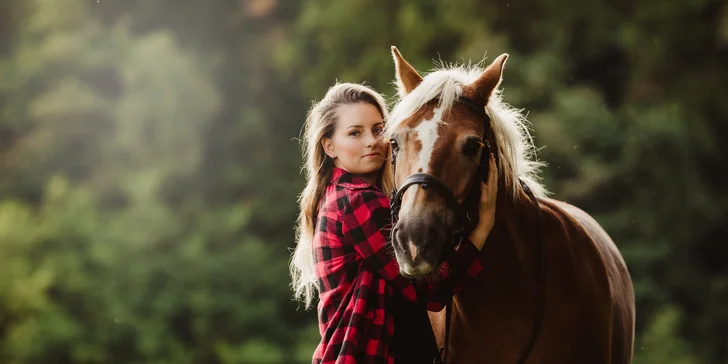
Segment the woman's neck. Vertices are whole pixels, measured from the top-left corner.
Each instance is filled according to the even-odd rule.
[[[377,182],[378,172],[376,171],[368,174],[357,174],[356,176],[362,179],[370,184],[374,186],[377,186]]]
[[[347,169],[335,164],[336,167],[345,171],[365,181],[374,186],[379,187],[377,183],[378,179],[379,181],[380,170],[378,170],[365,174],[363,174],[353,173],[348,170]]]

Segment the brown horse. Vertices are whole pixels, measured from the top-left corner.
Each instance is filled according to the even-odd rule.
[[[503,103],[497,90],[508,55],[503,54],[484,70],[474,67],[455,67],[438,70],[423,78],[392,46],[400,97],[390,116],[385,134],[392,142],[396,185],[400,187],[401,203],[395,217],[392,241],[403,275],[430,275],[442,258],[443,248],[463,224],[451,202],[463,204],[480,178],[481,148],[490,144],[497,161],[499,187],[495,225],[481,253],[484,270],[475,281],[454,297],[448,355],[449,363],[530,363],[589,364],[630,363],[632,358],[635,315],[633,284],[623,258],[610,237],[594,219],[579,208],[547,197],[537,175],[541,164],[533,159],[534,146],[521,113]],[[439,345],[445,345],[445,310],[429,314]],[[426,176],[415,183],[410,177],[416,174]]]

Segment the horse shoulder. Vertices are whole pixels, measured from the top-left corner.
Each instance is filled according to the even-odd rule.
[[[551,269],[563,267],[578,275],[576,278],[586,279],[592,288],[603,288],[609,291],[610,266],[614,266],[615,258],[614,253],[619,254],[610,238],[593,218],[575,206],[556,200],[547,198],[539,200],[544,221],[544,232],[547,239],[546,255],[549,259],[547,263]]]
[[[553,202],[576,220],[588,234],[601,254],[605,265],[606,265],[610,286],[615,291],[612,296],[622,296],[633,292],[631,279],[625,262],[617,246],[608,234],[594,218],[579,208],[570,204],[561,201],[553,200]]]

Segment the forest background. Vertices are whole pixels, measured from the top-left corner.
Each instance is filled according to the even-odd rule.
[[[728,363],[728,191],[724,172],[728,153],[728,3],[722,0],[647,1],[603,0],[420,0],[303,0],[1,0],[0,5],[0,363],[213,363],[308,362],[319,338],[315,313],[292,301],[286,264],[293,244],[297,197],[304,185],[299,135],[307,109],[337,81],[366,82],[393,100],[393,64],[388,47],[395,44],[418,70],[426,71],[439,62],[489,62],[502,52],[510,54],[503,85],[505,101],[527,111],[541,159],[548,163],[542,177],[556,198],[578,205],[594,216],[618,243],[635,282],[637,309],[636,364]]]

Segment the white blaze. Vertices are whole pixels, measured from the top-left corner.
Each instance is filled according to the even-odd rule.
[[[422,146],[419,156],[418,164],[416,167],[426,173],[429,173],[429,165],[436,141],[438,137],[437,130],[440,123],[442,123],[442,108],[437,107],[434,111],[434,114],[432,118],[421,122],[414,130],[415,130],[417,137],[420,141]]]
[[[438,136],[437,129],[442,122],[443,109],[438,107],[434,111],[433,118],[424,120],[414,129],[416,138],[420,141],[421,147],[414,173],[420,169],[427,174],[430,170],[429,166],[431,159]],[[411,275],[422,275],[430,273],[433,268],[428,262],[422,262],[414,266],[414,260],[417,256],[418,251],[415,245],[412,241],[408,241],[405,249],[408,249],[411,254],[411,259],[403,259],[395,249],[395,254],[400,265],[400,269],[401,273]],[[409,200],[414,197],[414,192],[410,193],[410,191],[415,191],[417,187],[413,186],[405,192],[402,202],[402,208],[400,211],[400,216],[407,216],[412,205]]]

